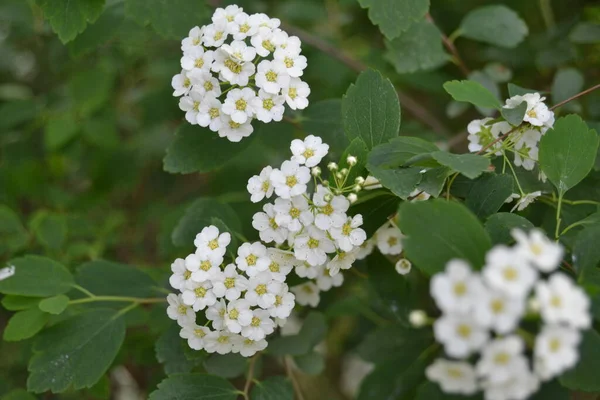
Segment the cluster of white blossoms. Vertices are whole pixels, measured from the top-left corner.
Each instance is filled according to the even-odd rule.
[[[281,164],[280,168],[264,167],[260,174],[250,178],[247,187],[253,203],[274,197],[273,202],[264,204],[261,212],[256,213],[253,218],[253,226],[259,233],[261,240],[266,243],[272,243],[291,258],[295,274],[307,281],[290,289],[296,296],[297,304],[316,307],[320,300],[320,293],[343,284],[342,270],[348,270],[364,251],[361,247],[366,241],[366,232],[360,227],[363,223],[362,214],[351,216],[347,214],[350,204],[356,200],[356,192],[361,190],[364,178],[358,176],[354,182],[347,182],[349,172],[358,160],[352,156],[347,157],[348,168],[338,169],[337,163],[329,163],[328,168],[332,173],[330,181],[323,180],[321,169],[318,165],[330,150],[321,138],[310,135],[303,140],[296,139],[291,142],[292,157]]]
[[[518,128],[504,141],[498,141],[487,151],[501,156],[506,151],[514,152],[514,165],[522,167],[527,170],[532,170],[538,161],[539,143],[541,138],[554,123],[554,114],[544,102],[545,98],[538,93],[528,93],[523,95],[516,95],[506,100],[505,109],[514,109],[525,101],[527,106],[522,125]],[[469,149],[472,153],[480,151],[503,135],[515,128],[506,121],[499,121],[489,118],[471,121],[467,126],[468,133]]]
[[[280,20],[260,13],[249,15],[236,5],[231,5],[224,8],[217,8],[212,17],[212,24],[191,29],[188,36],[182,42],[181,72],[172,78],[173,95],[181,98],[178,106],[186,112],[185,117],[190,124],[206,127],[233,142],[237,142],[253,133],[252,120],[257,119],[265,123],[282,120],[286,103],[293,110],[306,108],[308,104],[309,86],[300,79],[307,64],[307,58],[301,55],[301,42],[298,37],[289,35],[279,28]]]
[[[268,248],[259,242],[242,244],[238,249],[236,258],[230,263],[225,263],[226,250],[232,238],[229,233],[220,233],[216,226],[207,226],[195,238],[196,251],[185,258],[175,260],[171,267],[173,274],[170,278],[170,285],[180,293],[168,295],[167,313],[170,318],[177,321],[181,328],[180,336],[186,339],[192,349],[222,354],[233,352],[249,357],[267,347],[266,337],[274,331],[276,327],[284,324],[295,305],[295,296],[289,290],[285,282],[286,276],[292,269],[291,259],[286,253],[273,248]],[[197,311],[202,311],[202,317],[197,315]]]
[[[578,347],[581,339],[581,330],[589,328],[591,324],[589,297],[567,275],[556,271],[562,261],[563,250],[560,245],[549,240],[541,231],[533,230],[528,234],[515,229],[512,233],[517,243],[512,247],[497,245],[487,253],[485,265],[480,273],[473,272],[468,264],[461,260],[452,260],[447,264],[445,272],[435,275],[431,282],[431,294],[443,315],[434,322],[435,339],[442,344],[446,354],[450,359],[440,358],[427,368],[426,374],[429,379],[438,383],[445,392],[471,395],[482,389],[486,400],[523,400],[538,390],[541,382],[550,380],[576,365],[579,355]],[[529,319],[539,316],[541,321],[537,336],[519,326],[527,310]],[[525,352],[532,352],[533,358],[529,360]]]

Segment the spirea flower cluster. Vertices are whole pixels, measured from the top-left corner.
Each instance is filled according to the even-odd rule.
[[[286,104],[293,110],[306,108],[308,104],[309,86],[300,79],[307,64],[307,58],[301,55],[301,42],[298,37],[289,35],[279,28],[281,20],[262,14],[247,15],[239,6],[231,5],[224,8],[217,8],[212,17],[212,24],[191,29],[188,37],[182,40],[181,72],[172,78],[173,95],[181,98],[178,106],[185,112],[185,119],[191,124],[206,127],[233,142],[237,142],[253,133],[252,120],[256,119],[265,123],[282,120]]]
[[[302,140],[296,139],[291,142],[292,157],[277,168],[267,166],[257,175],[250,178],[247,187],[252,202],[257,202],[274,197],[273,201],[263,205],[263,211],[256,213],[253,218],[253,226],[259,233],[261,239],[266,243],[271,243],[293,255],[296,275],[307,280],[303,284],[290,288],[295,293],[298,304],[316,307],[320,300],[320,292],[342,284],[343,276],[340,271],[349,269],[358,257],[366,240],[366,232],[360,227],[363,223],[362,215],[349,216],[347,213],[351,203],[356,200],[355,192],[361,190],[365,178],[357,177],[355,181],[347,182],[348,174],[357,161],[354,157],[350,156],[346,159],[349,166],[338,171],[337,163],[329,163],[328,168],[332,173],[330,180],[324,180],[321,175],[322,171],[318,165],[327,154],[330,147],[319,138],[311,135]]]
[[[429,379],[438,383],[445,392],[471,395],[483,389],[486,400],[516,400],[525,399],[538,390],[541,382],[551,380],[574,366],[579,359],[578,348],[581,338],[581,330],[589,328],[591,324],[589,297],[566,275],[556,271],[561,262],[563,253],[561,246],[549,240],[541,231],[533,230],[529,234],[516,230],[512,232],[517,243],[512,247],[497,245],[486,254],[486,261],[481,273],[473,272],[468,264],[461,260],[452,260],[447,264],[445,272],[435,275],[431,282],[431,293],[442,314],[434,323],[435,339],[442,344],[446,354],[450,359],[440,358],[427,368],[426,374]],[[526,316],[529,321],[540,320],[537,335],[521,327],[521,323]]]

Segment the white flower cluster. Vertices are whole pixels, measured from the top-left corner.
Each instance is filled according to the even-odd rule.
[[[516,230],[512,232],[517,243],[512,247],[497,245],[487,253],[485,265],[481,273],[474,273],[466,262],[454,259],[447,264],[445,272],[435,275],[431,282],[431,294],[443,315],[433,323],[436,340],[443,344],[446,355],[454,360],[439,358],[426,369],[428,379],[439,383],[444,392],[470,395],[483,389],[486,400],[518,400],[527,398],[538,389],[541,382],[550,380],[575,365],[578,359],[578,346],[581,339],[580,330],[589,328],[591,324],[589,297],[565,275],[555,271],[561,263],[563,251],[559,245],[549,240],[541,231],[533,230],[529,234]],[[530,313],[540,313],[543,324],[537,336],[519,328],[529,300]],[[527,346],[533,353],[533,361],[529,362],[525,353]],[[468,360],[475,354],[480,354],[474,366]],[[540,279],[542,275],[548,275],[546,280]]]
[[[223,354],[233,352],[249,357],[267,347],[266,337],[275,331],[276,326],[284,324],[295,305],[295,295],[289,291],[285,280],[292,267],[288,254],[273,248],[267,248],[259,242],[242,244],[237,251],[237,258],[225,266],[224,257],[232,236],[228,233],[220,233],[217,227],[210,226],[204,228],[195,238],[196,251],[183,259],[177,259],[171,266],[173,274],[170,278],[170,284],[180,294],[169,294],[167,313],[170,318],[177,321],[181,328],[180,336],[186,339],[192,349]],[[204,315],[199,322],[196,312],[204,310]]]
[[[181,72],[172,78],[173,96],[181,97],[179,105],[189,123],[206,127],[233,142],[237,142],[253,133],[251,122],[254,118],[266,123],[282,120],[285,103],[293,110],[306,108],[308,104],[309,86],[300,79],[307,64],[307,58],[301,55],[301,43],[298,37],[290,36],[279,28],[281,20],[262,14],[247,15],[239,6],[231,5],[224,8],[218,8],[212,16],[212,24],[191,29],[188,37],[182,40]]]
[[[345,194],[360,189],[360,184],[365,180],[360,177],[346,187],[346,182],[349,172],[357,160],[352,156],[348,157],[349,168],[340,170],[332,175],[334,186],[321,178],[321,169],[317,166],[328,153],[329,147],[321,138],[311,135],[302,140],[296,139],[291,142],[292,158],[282,163],[280,168],[265,167],[260,174],[249,179],[247,189],[251,196],[251,201],[256,203],[275,195],[274,201],[263,205],[263,211],[255,214],[253,218],[253,226],[259,233],[261,240],[267,243],[273,243],[280,249],[288,252],[293,259],[294,271],[300,278],[307,278],[306,283],[290,288],[296,295],[296,303],[316,307],[320,300],[320,292],[342,285],[343,276],[339,271],[349,269],[357,258],[366,239],[366,232],[360,228],[363,223],[363,218],[359,213],[353,217],[346,215],[352,201],[357,197],[355,193]],[[335,172],[338,168],[336,164],[330,162],[329,169]]]
[[[528,93],[521,96],[517,95],[506,100],[505,109],[514,109],[525,101],[527,106],[524,118],[525,123],[520,127],[504,142],[500,141],[494,144],[489,150],[497,155],[502,155],[504,150],[512,151],[514,155],[514,164],[528,170],[532,170],[538,160],[539,142],[541,138],[554,123],[554,114],[544,103],[545,98],[538,93]],[[471,121],[467,127],[469,144],[469,151],[478,152],[498,138],[512,130],[513,126],[504,121],[497,122],[491,118]]]

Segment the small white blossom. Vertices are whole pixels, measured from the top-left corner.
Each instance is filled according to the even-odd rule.
[[[358,214],[353,217],[348,217],[345,223],[340,227],[332,227],[329,231],[333,239],[335,239],[338,247],[342,250],[348,252],[361,245],[366,241],[366,232],[362,229],[360,227],[363,223],[362,215]]]
[[[368,239],[361,245],[357,251],[356,255],[356,259],[358,260],[362,260],[364,259],[371,254],[374,249],[375,245],[375,240],[373,239]]]
[[[538,282],[535,289],[536,297],[540,305],[540,311],[544,321],[550,324],[565,324],[575,328],[584,329],[589,328],[591,324],[590,307],[590,300],[581,288],[574,284],[572,280],[562,273],[555,273],[545,282]]]
[[[291,159],[302,165],[303,164],[310,168],[317,166],[327,154],[329,150],[329,144],[323,143],[320,137],[309,135],[304,140],[296,139],[292,140],[290,147],[293,155]]]
[[[181,49],[184,53],[194,48],[202,47],[202,42],[204,31],[204,27],[200,28],[201,27],[196,26],[189,31],[188,37],[184,38],[182,41]]]
[[[216,301],[216,297],[212,290],[212,284],[208,281],[200,283],[191,280],[186,283],[185,290],[183,290],[182,297],[183,302],[187,305],[192,306],[193,310],[196,311],[202,310],[209,306],[213,305]]]
[[[284,65],[269,61],[263,60],[258,65],[255,79],[256,81],[256,85],[267,93],[276,94],[280,93],[281,90],[289,87],[290,83],[290,78]]]
[[[272,319],[271,319],[268,311],[259,309],[255,309],[253,313],[251,321],[249,325],[243,327],[241,333],[243,337],[256,341],[263,340],[265,337],[273,332],[275,328],[275,325]]]
[[[399,229],[393,226],[389,226],[387,227],[381,228],[377,231],[376,236],[377,246],[379,250],[382,254],[391,255],[397,255],[401,253],[403,249],[402,242],[402,234]]]
[[[237,300],[242,295],[240,294],[248,288],[248,279],[242,275],[238,273],[237,268],[235,264],[230,264],[225,267],[224,271],[217,273],[211,280],[213,286],[212,290],[217,298],[225,297],[229,301]]]
[[[226,330],[222,330],[218,331],[213,331],[207,334],[204,338],[204,349],[209,353],[227,354],[228,353],[233,352],[235,347],[239,347],[241,343],[241,336]]]
[[[487,284],[493,288],[503,292],[512,297],[524,297],[529,291],[535,282],[538,275],[535,269],[515,250],[502,245],[498,245],[489,251],[486,256],[486,263],[483,269],[483,277]]]
[[[185,259],[177,258],[171,265],[171,269],[173,273],[169,279],[169,283],[173,288],[178,290],[182,289],[187,281],[191,279],[192,272],[186,268]],[[3,268],[5,269],[0,270],[0,280],[5,279],[1,277],[7,268]]]
[[[295,260],[293,253],[289,253],[285,251],[279,249],[273,248],[268,248],[268,254],[271,261],[268,269],[273,280],[281,283],[285,282],[287,275],[292,271]]]
[[[191,280],[198,282],[203,282],[208,281],[220,271],[220,266],[223,261],[223,257],[219,254],[202,252],[197,252],[197,253],[188,255],[185,260],[186,268],[192,272]]]
[[[514,197],[515,198],[518,199],[517,202],[511,211],[514,212],[515,210],[520,211],[524,210],[528,206],[534,202],[536,198],[541,196],[541,191],[536,191],[531,193],[525,194],[522,196],[513,194],[507,201],[508,203],[510,198],[510,203]]]
[[[282,244],[286,239],[288,235],[288,231],[285,226],[279,225],[276,221],[276,213],[273,204],[266,204],[262,207],[264,212],[259,212],[253,215],[252,225],[259,233],[260,239],[266,243],[274,242],[277,244]]]
[[[253,314],[252,310],[250,308],[250,304],[247,300],[243,299],[239,299],[228,303],[226,312],[224,317],[225,325],[230,332],[236,333],[240,333],[243,327],[247,326],[251,323]]]
[[[230,142],[238,142],[242,140],[242,139],[251,135],[254,129],[251,124],[251,120],[249,119],[244,123],[240,124],[232,120],[230,116],[225,114],[221,114],[222,125],[218,132],[219,136],[227,138]]]
[[[198,254],[223,257],[225,255],[227,246],[231,243],[231,235],[227,232],[220,233],[218,228],[211,224],[210,226],[203,228],[201,232],[197,234],[194,240],[194,245],[196,246]]]
[[[506,382],[497,383],[483,382],[484,395],[486,400],[526,400],[530,398],[530,396],[538,390],[540,385],[539,380],[529,369],[527,365],[521,364],[518,368],[513,371],[513,375]]]
[[[357,250],[347,252],[343,251],[338,253],[327,265],[327,269],[329,274],[333,276],[337,275],[341,270],[346,270],[351,268],[356,259]]]
[[[204,71],[210,71],[214,58],[214,52],[211,50],[206,51],[201,47],[195,47],[191,49],[186,51],[185,50],[183,56],[180,61],[182,68],[187,71],[197,70]]]
[[[289,47],[283,48],[278,48],[274,53],[274,60],[285,68],[290,77],[297,78],[303,75],[303,71],[307,66],[307,57],[300,55],[300,48],[293,48]]]
[[[283,161],[281,169],[274,169],[270,175],[271,183],[274,187],[277,195],[285,199],[304,194],[307,189],[307,184],[310,180],[310,172],[308,168],[300,165],[293,161]]]
[[[228,34],[227,29],[227,21],[218,21],[211,24],[205,26],[203,38],[203,42],[206,47],[220,47],[224,43],[227,38]]]
[[[221,116],[221,102],[217,98],[212,95],[207,95],[201,102],[199,108],[197,116],[197,121],[200,126],[205,127],[209,127],[210,131],[216,132],[221,129],[223,124]]]
[[[409,321],[412,326],[416,328],[420,328],[426,325],[428,321],[428,317],[426,313],[422,310],[414,310],[410,312],[409,317]]]
[[[272,280],[270,272],[263,272],[249,279],[248,285],[248,289],[245,295],[245,299],[249,302],[251,306],[258,306],[264,309],[268,309],[275,304],[275,295],[282,290],[282,283]]]
[[[506,105],[503,107],[511,109],[518,107],[524,100],[527,104],[527,109],[523,120],[535,126],[540,126],[552,127],[554,123],[554,114],[544,103],[545,97],[541,97],[539,93],[526,93],[528,94],[514,96],[506,100]]]
[[[167,296],[168,307],[167,308],[167,314],[170,319],[177,321],[180,326],[184,324],[189,321],[195,321],[195,314],[193,309],[189,305],[185,304],[183,300],[182,295],[177,295],[172,293]]]
[[[316,278],[316,284],[320,291],[327,291],[334,287],[339,287],[343,284],[344,280],[343,274],[339,273],[339,269],[337,273],[332,273],[328,267],[330,264],[326,266],[319,267],[319,273]]]
[[[233,21],[228,27],[235,40],[243,40],[254,35],[258,32],[259,24],[259,20],[243,12],[236,14]]]
[[[494,384],[506,382],[514,376],[515,372],[527,368],[527,360],[523,354],[525,347],[523,340],[519,336],[511,335],[506,337],[496,339],[487,344],[481,353],[481,357],[476,366],[476,370],[478,375],[485,378],[487,382]]]
[[[474,352],[481,349],[486,343],[488,339],[488,330],[475,322],[471,315],[467,314],[460,314],[445,314],[435,321],[434,326],[434,332],[436,340],[444,345],[444,350],[449,356],[457,358],[463,358],[467,357]]]
[[[289,105],[292,110],[300,110],[304,109],[308,106],[308,102],[307,98],[310,93],[310,89],[307,83],[303,82],[298,78],[291,78],[288,86],[282,88],[282,94],[285,96],[287,104]]]
[[[211,18],[214,23],[222,23],[227,24],[233,22],[238,14],[242,14],[243,10],[242,8],[236,5],[230,5],[224,8],[217,8]]]
[[[326,254],[335,252],[335,245],[327,236],[325,232],[313,225],[307,227],[303,233],[297,236],[294,242],[294,253],[297,259],[307,261],[310,265],[315,266],[321,265],[327,263],[327,256]]]
[[[314,283],[309,281],[303,284],[295,286],[289,289],[295,294],[295,300],[298,304],[306,306],[309,305],[312,307],[316,307],[320,301],[320,292],[318,287]]]
[[[179,103],[179,108],[183,111],[185,111],[185,118],[190,124],[194,125],[198,125],[198,116],[200,112],[200,107],[203,96],[192,89],[188,94],[181,97]]]
[[[315,224],[319,229],[326,230],[336,227],[342,227],[347,219],[346,213],[350,205],[348,199],[341,195],[334,196],[329,189],[321,185],[318,185],[313,196],[313,204],[318,207],[315,217]],[[355,223],[362,222],[362,218],[358,219]]]
[[[271,317],[276,318],[283,319],[288,318],[292,310],[295,306],[295,295],[288,291],[287,285],[283,284],[279,293],[275,295],[275,303],[269,310]]]
[[[255,65],[252,62],[244,61],[244,58],[249,56],[251,53],[250,47],[240,51],[239,58],[236,50],[229,49],[234,52],[230,53],[222,48],[214,52],[214,61],[211,67],[212,71],[219,73],[219,79],[228,82],[232,85],[247,86],[249,82],[249,78],[255,73],[256,69]],[[243,42],[238,42],[240,47],[242,47]]]
[[[525,309],[525,302],[523,298],[519,297],[512,297],[505,294],[504,292],[480,286],[479,292],[474,299],[474,307],[473,314],[478,323],[495,331],[500,334],[505,334],[514,330],[517,326],[521,317],[523,316]]]
[[[436,274],[431,280],[430,284],[432,297],[435,299],[438,308],[447,313],[450,312],[467,313],[472,309],[475,304],[477,296],[480,292],[481,282],[479,276],[473,273],[468,263],[462,260],[455,259],[448,262],[444,272]]]
[[[303,278],[311,279],[315,279],[319,273],[320,267],[322,267],[322,264],[316,265],[312,265],[306,261],[304,261],[295,267],[295,272],[298,277]]]
[[[477,380],[474,368],[468,362],[451,361],[439,358],[426,368],[425,372],[428,379],[439,384],[444,392],[468,395],[476,393],[478,389]]]
[[[516,229],[511,232],[516,241],[516,251],[520,253],[522,257],[531,263],[543,272],[552,272],[559,266],[563,255],[563,250],[560,245],[552,241],[540,230],[535,229],[527,233],[526,232]]]
[[[216,97],[220,96],[222,92],[219,82],[211,73],[204,70],[193,70],[189,72],[188,76],[191,80],[193,85],[193,91],[203,96],[209,96]]]
[[[248,192],[251,194],[251,201],[254,203],[259,202],[265,198],[269,198],[272,196],[274,189],[272,183],[271,185],[270,176],[273,170],[271,166],[267,166],[261,170],[260,175],[254,176],[249,179],[247,187]]]
[[[256,115],[256,117],[259,121],[267,123],[274,121],[282,121],[285,108],[284,107],[285,100],[284,97],[278,94],[271,94],[266,92],[262,89],[260,89],[257,97],[253,98],[251,105]]]
[[[251,42],[252,46],[254,46],[258,55],[262,57],[266,57],[276,50],[277,38],[277,33],[270,29],[263,29],[259,28],[258,33],[251,37]]]
[[[256,97],[256,94],[252,88],[244,88],[242,89],[234,89],[229,92],[222,107],[222,112],[230,116],[233,121],[239,124],[244,124],[250,119],[254,113],[253,102]]]
[[[255,276],[259,273],[268,270],[269,266],[271,262],[268,256],[266,247],[258,241],[253,243],[243,243],[238,249],[238,256],[236,260],[237,267],[241,270],[246,272],[249,277]]]
[[[173,96],[177,97],[188,94],[192,88],[192,84],[191,80],[188,76],[188,71],[182,70],[180,74],[173,76],[171,83],[173,90],[174,88]]]
[[[266,340],[260,340],[256,341],[246,338],[241,342],[240,353],[243,357],[251,357],[258,352],[264,350],[268,344]]]
[[[180,333],[180,337],[187,340],[188,344],[192,349],[196,350],[200,350],[204,348],[204,339],[207,334],[211,332],[209,328],[197,325],[194,320],[190,320],[183,324]]]
[[[207,308],[205,315],[206,315],[207,319],[211,321],[213,328],[217,330],[221,330],[225,328],[225,322],[224,318],[227,311],[227,304],[224,299],[220,299],[211,306]]]
[[[300,195],[287,199],[279,198],[275,199],[274,209],[276,213],[275,217],[275,221],[278,225],[286,227],[291,232],[298,232],[305,226],[311,225],[315,219],[313,213],[309,210],[309,206],[308,202],[304,196]]]
[[[395,267],[396,272],[401,275],[405,275],[409,273],[411,269],[412,265],[410,261],[404,258],[401,258],[396,262]]]
[[[544,381],[551,379],[576,365],[579,358],[578,352],[578,348],[581,338],[579,331],[571,328],[560,326],[548,325],[543,328],[541,332],[537,337],[535,342],[534,353],[535,360],[534,365],[534,370],[537,376]]]

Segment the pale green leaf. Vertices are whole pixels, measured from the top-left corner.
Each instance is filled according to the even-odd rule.
[[[514,126],[519,126],[522,122],[524,118],[525,114],[527,110],[527,102],[523,101],[517,107],[511,108],[502,108],[501,113],[505,120],[509,123]]]
[[[583,44],[595,43],[600,42],[600,24],[589,22],[579,22],[573,29],[569,35],[569,39],[574,43]]]
[[[64,215],[43,211],[36,214],[32,219],[30,223],[31,229],[35,235],[38,242],[47,248],[54,250],[61,249],[67,238],[68,229],[66,219]]]
[[[42,329],[49,319],[49,315],[40,310],[35,308],[33,308],[26,310],[17,312],[12,316],[8,322],[8,324],[4,330],[3,337],[4,341],[18,341],[30,338],[34,336]]]
[[[372,165],[368,165],[368,170],[370,171],[371,175],[378,179],[383,187],[387,188],[400,198],[405,199],[413,192],[422,179],[421,167],[398,168],[388,169],[380,168]]]
[[[156,297],[158,293],[156,287],[155,281],[146,273],[137,268],[123,264],[116,263],[103,260],[95,260],[83,264],[77,268],[76,278],[77,284],[85,288],[97,296],[121,296],[145,298],[148,297]]]
[[[528,33],[528,28],[524,21],[519,17],[517,13],[505,6],[501,5],[491,5],[478,8],[467,14],[462,21],[459,28],[462,36],[501,47],[512,48],[516,47],[525,37]]]
[[[2,298],[1,304],[4,308],[10,311],[16,311],[25,310],[37,306],[40,301],[40,297],[32,297],[13,295],[7,295]]]
[[[408,29],[415,23],[422,19],[429,10],[429,0],[405,0],[401,1],[393,0],[358,0],[362,8],[369,8],[369,18],[374,24],[378,25],[382,33],[389,39],[393,39]]]
[[[44,143],[47,150],[54,151],[59,149],[76,137],[80,130],[79,126],[73,113],[65,113],[50,119],[49,120],[45,128],[44,135]]]
[[[235,378],[242,375],[246,371],[248,364],[248,358],[244,357],[239,354],[230,353],[225,355],[217,354],[212,354],[204,361],[203,366],[209,374],[219,376],[225,378]]]
[[[188,345],[186,341],[179,336],[180,327],[172,323],[171,326],[160,336],[155,345],[155,352],[157,360],[164,365],[165,374],[169,375],[179,373],[189,373],[196,364],[196,362],[187,359],[184,348]]]
[[[22,249],[26,246],[29,238],[29,236],[18,215],[8,207],[0,204],[0,254],[4,255],[12,253]]]
[[[400,167],[422,154],[426,154],[438,151],[439,149],[436,145],[431,142],[416,137],[404,136],[391,139],[388,143],[383,143],[373,148],[369,155],[368,163],[377,167],[382,168]]]
[[[490,165],[489,159],[483,156],[474,154],[454,154],[442,151],[439,151],[432,153],[433,158],[442,165],[462,174],[470,179],[474,179],[489,169]]]
[[[0,281],[0,293],[36,297],[46,297],[64,293],[70,290],[74,282],[71,273],[61,264],[47,258],[33,255],[29,255],[12,260],[8,263],[16,268],[14,275],[6,279]]]
[[[57,315],[62,313],[67,307],[69,303],[69,297],[62,295],[57,295],[40,301],[38,305],[40,310],[48,313]]]
[[[447,82],[443,85],[444,89],[457,101],[466,102],[470,103],[478,107],[487,108],[500,109],[502,105],[496,96],[495,96],[487,89],[477,82],[465,80],[459,81],[456,80]]]
[[[59,37],[62,42],[66,43],[72,40],[79,34],[84,31],[88,23],[94,22],[100,15],[104,6],[105,0],[38,0],[38,3],[42,9],[44,16],[49,22],[53,30]]]
[[[226,379],[210,375],[198,374],[180,374],[178,375],[173,375],[165,379],[158,385],[158,389],[150,394],[149,400],[236,400],[238,397],[238,390],[230,383]]]
[[[575,367],[565,372],[559,379],[560,383],[567,388],[575,391],[594,392],[600,391],[600,383],[597,372],[600,365],[600,335],[592,328],[582,332],[582,341],[579,348],[579,359]]]

